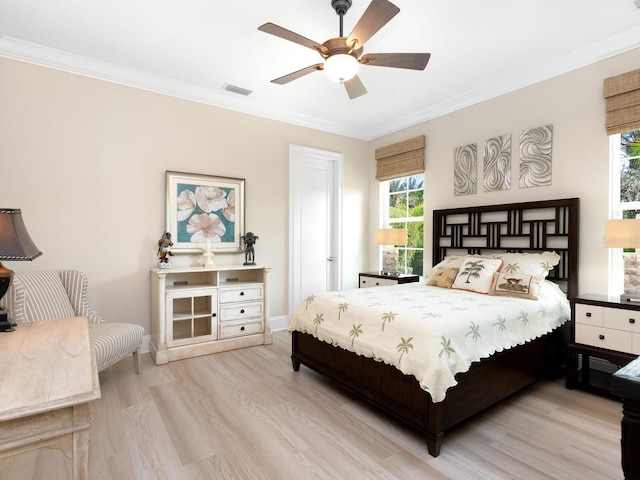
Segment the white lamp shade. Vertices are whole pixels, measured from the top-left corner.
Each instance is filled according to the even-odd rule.
[[[375,241],[376,245],[406,245],[408,236],[407,235],[407,229],[400,229],[391,228],[387,229],[378,229],[375,233]]]
[[[605,246],[609,248],[636,248],[640,247],[640,219],[619,219],[615,220],[607,220],[605,223]]]
[[[333,81],[341,83],[349,80],[355,76],[359,69],[359,65],[357,59],[351,55],[347,54],[334,54],[325,60],[323,69],[326,75]]]

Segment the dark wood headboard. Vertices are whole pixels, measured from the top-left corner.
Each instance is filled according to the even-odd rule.
[[[433,211],[433,248],[432,257],[433,266],[449,255],[480,254],[492,254],[508,252],[525,252],[556,251],[561,257],[558,265],[550,272],[548,278],[561,285],[571,299],[578,294],[579,198],[565,199],[473,207],[466,207],[438,210]]]

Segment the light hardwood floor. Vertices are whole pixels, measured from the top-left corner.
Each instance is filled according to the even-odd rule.
[[[171,480],[228,479],[304,480],[309,479],[482,479],[544,479],[615,480],[623,478],[620,463],[620,434],[621,402],[584,392],[565,390],[562,380],[540,382],[445,434],[440,457],[431,458],[420,436],[363,404],[304,366],[296,373],[291,368],[288,332],[275,332],[273,345],[256,347],[175,362],[158,368],[147,354],[142,356],[142,373],[136,376],[129,358],[101,374],[102,399],[93,402],[90,456],[90,479],[167,479]],[[18,461],[0,466],[0,479],[67,479],[68,461],[57,451],[23,454]]]

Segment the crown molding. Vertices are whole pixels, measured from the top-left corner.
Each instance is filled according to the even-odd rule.
[[[248,103],[246,98],[220,90],[207,88],[96,60],[9,37],[0,37],[0,57],[16,60],[122,85],[170,96],[299,126],[366,141],[372,140],[474,105],[625,52],[640,47],[640,26],[620,33],[613,37],[542,65],[466,92],[388,123],[377,129],[363,130],[286,110]]]
[[[208,88],[104,62],[5,36],[0,38],[0,57],[16,60],[83,76],[183,99],[286,123],[359,139],[363,139],[365,132],[347,128],[343,125],[285,110],[257,105],[249,103],[246,98],[226,91]]]
[[[580,50],[535,67],[504,78],[499,81],[484,85],[426,108],[387,124],[383,128],[370,132],[372,139],[387,135],[489,100],[595,63],[640,47],[640,26],[618,34],[598,43],[589,45]]]

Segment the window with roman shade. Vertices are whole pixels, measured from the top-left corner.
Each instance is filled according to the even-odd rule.
[[[414,138],[376,149],[375,156],[377,164],[376,175],[376,179],[380,181],[389,180],[412,175],[425,173],[424,163],[425,135],[414,137]]]
[[[640,69],[604,79],[604,95],[606,102],[606,130],[608,135],[612,135],[640,129]]]

